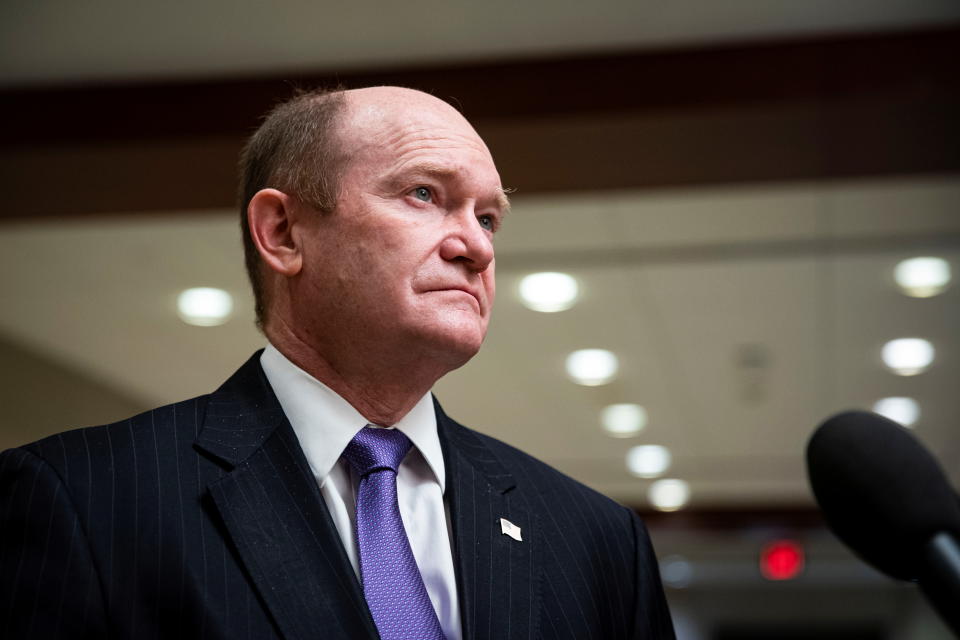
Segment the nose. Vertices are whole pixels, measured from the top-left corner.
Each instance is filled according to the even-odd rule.
[[[440,255],[444,260],[465,263],[470,270],[479,273],[485,271],[490,265],[494,258],[494,249],[490,232],[483,228],[471,209],[455,216],[454,226],[445,238],[440,248]]]

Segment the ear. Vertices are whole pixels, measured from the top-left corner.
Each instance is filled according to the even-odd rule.
[[[302,269],[302,254],[296,242],[292,229],[296,220],[296,203],[292,197],[276,189],[268,188],[259,191],[251,198],[247,211],[249,229],[253,242],[257,248],[263,261],[271,270],[288,277],[296,275]]]

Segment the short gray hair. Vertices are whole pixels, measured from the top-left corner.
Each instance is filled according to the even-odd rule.
[[[245,145],[240,157],[240,215],[246,268],[255,298],[256,323],[262,330],[266,317],[267,303],[262,271],[262,261],[250,233],[247,212],[250,201],[257,192],[265,188],[275,188],[298,198],[305,203],[323,212],[330,212],[336,203],[341,161],[334,129],[345,110],[346,101],[343,88],[300,91],[290,99],[274,107]]]

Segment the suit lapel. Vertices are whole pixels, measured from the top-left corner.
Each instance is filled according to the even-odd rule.
[[[447,491],[452,522],[463,635],[464,640],[488,638],[532,638],[536,633],[539,608],[540,545],[538,538],[538,524],[511,475],[477,435],[448,418],[437,403],[436,408],[441,442],[447,471]],[[501,517],[520,527],[521,542],[501,532]]]
[[[362,591],[294,433],[259,367],[259,351],[226,383],[212,395],[202,429],[194,446],[217,459],[228,471],[209,486],[209,494],[246,569],[283,636],[289,640],[323,637],[348,639],[378,637],[362,595]]]

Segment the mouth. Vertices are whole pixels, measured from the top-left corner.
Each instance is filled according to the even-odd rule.
[[[477,292],[467,287],[453,286],[455,287],[445,287],[432,290],[432,292],[449,292],[462,293],[471,296],[475,301],[479,310],[482,312],[483,308],[480,297]]]

